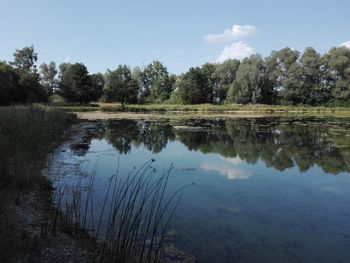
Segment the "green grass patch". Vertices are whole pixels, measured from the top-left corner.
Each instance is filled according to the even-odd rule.
[[[31,106],[0,107],[0,154],[1,158],[0,163],[0,187],[12,185],[18,187],[22,187],[29,183],[33,177],[39,174],[48,152],[52,151],[54,146],[54,142],[57,142],[64,129],[75,120],[74,115],[62,111],[56,108],[52,108],[40,105],[35,105]]]
[[[169,112],[188,112],[221,113],[245,112],[262,113],[350,113],[350,107],[318,106],[296,105],[297,106],[287,105],[270,105],[250,104],[246,105],[238,104],[224,104],[220,105],[208,104],[188,105],[164,104],[129,105],[123,107],[119,104],[98,103],[99,107],[91,107],[87,106],[75,107],[65,107],[62,109],[76,112],[89,111],[118,112],[136,112],[145,113],[158,112],[162,113]]]

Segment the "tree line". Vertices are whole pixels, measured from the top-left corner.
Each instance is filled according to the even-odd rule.
[[[62,63],[57,68],[55,62],[44,63],[37,67],[38,54],[34,51],[34,47],[30,46],[15,51],[13,61],[9,62],[0,61],[0,105],[6,105],[18,103],[47,102],[52,94],[59,94],[67,102],[83,104],[95,101],[129,103],[165,103],[188,104],[214,103],[267,104],[288,104],[323,105],[329,103],[348,104],[350,99],[350,49],[343,47],[333,48],[323,55],[310,47],[305,49],[303,53],[287,47],[277,51],[272,51],[270,55],[264,58],[260,54],[255,54],[240,61],[233,59],[228,60],[220,64],[207,63],[199,67],[193,67],[183,74],[177,75],[169,73],[166,67],[160,61],[154,61],[142,68],[138,67],[132,68],[126,65],[119,65],[113,70],[108,69],[104,74],[100,73],[90,74],[86,66],[81,63]]]

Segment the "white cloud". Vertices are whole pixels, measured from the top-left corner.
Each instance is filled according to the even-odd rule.
[[[245,43],[241,41],[234,43],[230,46],[225,47],[221,54],[220,55],[217,59],[217,62],[221,63],[229,59],[238,59],[240,60],[246,57],[248,57],[254,53],[254,49]]]
[[[350,49],[350,40],[348,41],[347,41],[341,44],[340,46],[342,46],[346,47]]]
[[[213,171],[217,172],[221,175],[225,176],[229,179],[231,180],[240,179],[247,179],[251,176],[250,175],[247,171],[235,168],[230,165],[224,165],[217,163],[204,163],[202,164],[201,164],[200,168],[205,171]]]
[[[232,25],[234,26],[230,29],[226,29],[223,34],[209,34],[205,36],[204,36],[203,40],[208,43],[223,42],[227,42],[232,41],[236,39],[248,36],[256,33],[256,29],[255,26],[247,25]]]
[[[71,61],[71,57],[70,56],[66,56],[64,60],[65,63],[69,63]]]

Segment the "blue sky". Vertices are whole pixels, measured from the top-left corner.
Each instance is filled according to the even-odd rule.
[[[303,51],[305,47],[312,46],[322,53],[326,52],[332,47],[350,41],[350,0],[327,1],[321,0],[263,1],[253,0],[239,1],[231,0],[201,1],[179,0],[175,1],[159,0],[117,0],[111,1],[69,0],[0,0],[1,20],[0,60],[11,60],[14,49],[33,44],[39,55],[38,63],[54,61],[59,64],[65,61],[85,63],[90,72],[104,72],[108,68],[113,69],[119,64],[127,64],[131,66],[143,66],[156,59],[164,63],[170,72],[182,73],[192,66],[202,65],[206,62],[216,62],[232,57],[240,58],[256,52],[266,56],[272,51],[288,46]]]

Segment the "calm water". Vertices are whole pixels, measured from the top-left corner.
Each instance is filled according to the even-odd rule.
[[[350,262],[350,119],[279,118],[224,119],[171,121],[167,120],[151,121],[115,120],[94,124],[88,131],[81,143],[70,145],[69,149],[60,154],[60,158],[73,166],[78,163],[88,171],[98,161],[98,166],[94,187],[94,195],[97,211],[101,204],[109,177],[114,174],[119,164],[119,174],[127,174],[134,166],[138,167],[152,158],[156,159],[155,165],[159,171],[168,168],[173,162],[174,167],[168,190],[171,192],[186,184],[196,183],[185,190],[171,226],[174,244],[183,251],[195,257],[198,262]]]

